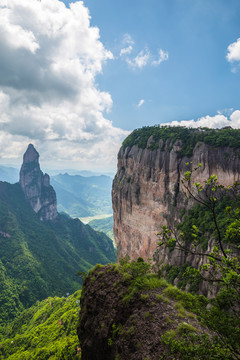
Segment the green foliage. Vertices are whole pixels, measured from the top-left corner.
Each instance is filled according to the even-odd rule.
[[[179,228],[181,233],[164,227],[161,236],[160,246],[171,246],[171,242],[175,239],[175,246],[180,250],[197,257],[205,255],[209,261],[202,265],[199,269],[187,268],[185,273],[195,279],[199,276],[213,286],[218,288],[218,294],[211,299],[208,307],[203,306],[195,310],[202,324],[208,328],[214,336],[208,337],[206,333],[202,336],[197,334],[184,339],[185,335],[178,338],[172,336],[164,338],[172,350],[179,353],[183,359],[202,359],[206,358],[213,359],[240,359],[240,262],[239,258],[240,242],[240,233],[239,183],[235,183],[227,188],[218,183],[217,175],[213,175],[201,185],[198,181],[192,188],[190,184],[192,173],[187,171],[183,184],[191,196],[198,204],[185,218]],[[213,242],[211,250],[203,246],[202,236]],[[172,269],[168,269],[171,275]],[[165,290],[169,292],[169,288]]]
[[[204,128],[194,129],[177,126],[176,127],[168,126],[163,126],[155,125],[157,126],[145,127],[135,130],[123,141],[123,148],[130,147],[136,145],[140,148],[146,148],[148,140],[151,135],[153,140],[148,148],[154,150],[159,148],[159,141],[162,140],[162,145],[161,150],[166,150],[170,151],[173,143],[177,140],[182,140],[183,143],[181,153],[182,156],[191,156],[194,148],[199,141],[215,147],[220,146],[220,147],[227,146],[238,149],[240,146],[240,130],[227,128],[228,129],[210,129]]]
[[[212,216],[212,210],[200,204],[196,204],[194,207],[189,210],[187,214],[183,219],[181,223],[178,228],[184,235],[184,239],[190,244],[193,240],[193,226],[196,226],[198,230],[197,239],[198,237],[198,242],[201,246],[203,250],[207,249],[210,234],[216,239],[218,235],[214,220]],[[216,204],[215,208],[216,218],[220,231],[222,237],[227,236],[231,243],[238,242],[238,230],[240,225],[239,220],[235,220],[233,223],[233,219],[230,213],[224,210],[229,206],[232,210],[238,206],[240,199],[240,194],[233,197],[226,195],[221,198]],[[229,230],[226,229],[230,226]]]
[[[116,257],[112,242],[105,234],[95,232],[89,225],[83,225],[78,219],[74,219],[61,215],[55,222],[41,222],[25,199],[19,184],[12,185],[0,182],[0,246],[1,250],[0,257],[0,332],[3,325],[18,315],[20,311],[30,306],[38,300],[41,300],[49,296],[63,296],[67,293],[72,293],[80,288],[82,280],[75,275],[78,271],[86,272],[99,261],[104,264],[115,261]]]
[[[144,301],[148,300],[149,296],[149,294],[141,294],[140,297],[142,301]]]
[[[125,257],[125,258],[120,259],[119,265],[120,264],[119,268],[121,272],[125,274],[129,274],[131,277],[131,279],[135,280],[138,278],[139,278],[143,277],[149,273],[150,273],[151,268],[151,264],[146,262],[140,257],[135,262],[134,260],[130,261],[129,257]]]
[[[130,260],[128,256],[124,258],[120,259],[119,265],[118,269],[122,275],[124,280],[128,283],[129,287],[128,291],[125,295],[122,300],[124,302],[129,302],[135,294],[142,290],[147,289],[164,288],[166,285],[166,281],[159,278],[156,274],[152,273],[152,265],[150,262],[146,262],[140,257],[136,260]],[[145,301],[147,297],[142,294],[144,299],[145,297]]]
[[[19,360],[50,359],[54,360],[77,359],[81,357],[78,339],[76,332],[77,324],[78,320],[80,291],[78,291],[66,298],[60,298],[56,297],[47,299],[37,303],[30,308],[24,311],[11,323],[6,327],[4,337],[1,342],[0,349],[0,359]]]
[[[177,279],[177,287],[184,290],[188,284],[189,286],[190,284],[188,292],[193,292],[195,293],[199,291],[199,287],[202,281],[202,280],[199,274],[194,274],[194,277],[190,276],[190,272],[189,271],[190,265],[187,263],[184,264],[180,266],[176,266],[167,264],[166,265],[162,267],[162,271],[166,274],[166,277],[169,283],[174,284],[175,279]]]
[[[104,232],[107,236],[113,240],[114,240],[113,229],[113,216],[108,217],[103,219],[96,219],[89,222],[88,225],[92,227],[93,229],[97,231]]]
[[[199,360],[207,360],[205,359],[213,360],[217,359],[220,360],[224,359],[228,360],[233,359],[229,350],[226,346],[221,346],[216,337],[212,338],[206,333],[200,333],[192,326],[184,322],[179,325],[177,329],[168,331],[163,335],[161,339],[164,344],[168,347],[169,351],[162,359],[170,358],[171,355],[174,359],[177,354],[181,360],[190,360],[194,359]]]

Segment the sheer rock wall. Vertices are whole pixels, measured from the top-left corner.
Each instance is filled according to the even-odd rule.
[[[223,147],[213,147],[203,143],[197,143],[191,157],[182,156],[180,152],[182,145],[181,141],[172,142],[168,139],[163,150],[161,139],[157,150],[150,150],[151,138],[150,136],[147,148],[141,149],[135,145],[125,149],[121,148],[118,155],[118,166],[117,173],[113,182],[112,195],[114,219],[114,235],[118,251],[118,259],[127,255],[136,260],[139,256],[145,259],[152,257],[157,245],[158,239],[157,234],[161,229],[161,225],[167,225],[178,222],[182,210],[192,205],[185,195],[185,190],[181,181],[186,171],[195,169],[200,162],[202,166],[192,173],[192,185],[196,181],[203,183],[210,175],[217,174],[220,183],[226,186],[231,185],[240,178],[240,160],[235,148]],[[186,260],[183,254],[173,254],[172,265],[182,265]]]

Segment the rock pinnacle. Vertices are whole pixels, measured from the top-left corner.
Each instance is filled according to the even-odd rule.
[[[20,172],[20,177],[19,182],[23,191],[25,195],[25,199],[29,202],[34,211],[39,215],[40,219],[44,221],[49,220],[54,220],[58,216],[57,207],[56,194],[53,188],[50,184],[50,178],[48,174],[43,174],[40,168],[39,161],[39,154],[33,145],[29,144],[27,149],[23,157],[23,163]]]

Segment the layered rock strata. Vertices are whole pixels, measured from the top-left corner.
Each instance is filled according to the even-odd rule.
[[[57,218],[58,214],[57,209],[57,205],[56,194],[53,188],[50,184],[50,178],[48,174],[43,174],[40,168],[39,161],[39,154],[31,143],[29,145],[23,157],[23,163],[20,172],[20,178],[19,182],[24,193],[26,199],[30,204],[34,211],[39,215],[40,219],[44,221],[49,220],[53,220]]]
[[[191,183],[197,181],[202,183],[213,174],[217,175],[220,183],[226,186],[231,185],[240,178],[240,166],[239,151],[229,147],[214,147],[199,141],[195,146],[191,157],[181,156],[182,141],[178,140],[174,142],[167,140],[164,145],[161,139],[157,149],[151,150],[152,137],[150,137],[146,148],[142,149],[135,145],[131,147],[121,147],[118,156],[118,170],[113,182],[112,195],[114,219],[114,235],[118,251],[118,259],[127,255],[136,260],[139,256],[146,259],[152,256],[157,246],[158,238],[157,234],[160,230],[162,225],[167,225],[178,222],[182,210],[192,205],[186,197],[185,190],[181,181],[186,171],[195,169],[199,163],[203,164],[199,169],[193,172]],[[187,260],[182,256],[177,263],[183,263]],[[175,259],[173,263],[177,265]]]

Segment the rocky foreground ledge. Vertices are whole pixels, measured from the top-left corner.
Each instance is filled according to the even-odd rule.
[[[176,349],[171,345],[184,334],[202,334],[206,332],[199,324],[195,315],[192,311],[197,304],[199,310],[201,306],[206,307],[207,301],[204,297],[198,297],[182,292],[175,287],[167,284],[165,280],[159,278],[155,275],[149,273],[149,265],[140,260],[131,262],[123,261],[118,265],[97,266],[93,269],[85,280],[81,300],[81,308],[78,331],[82,352],[82,360],[138,360],[149,359],[153,360],[166,359],[180,359],[182,354],[176,355]]]

